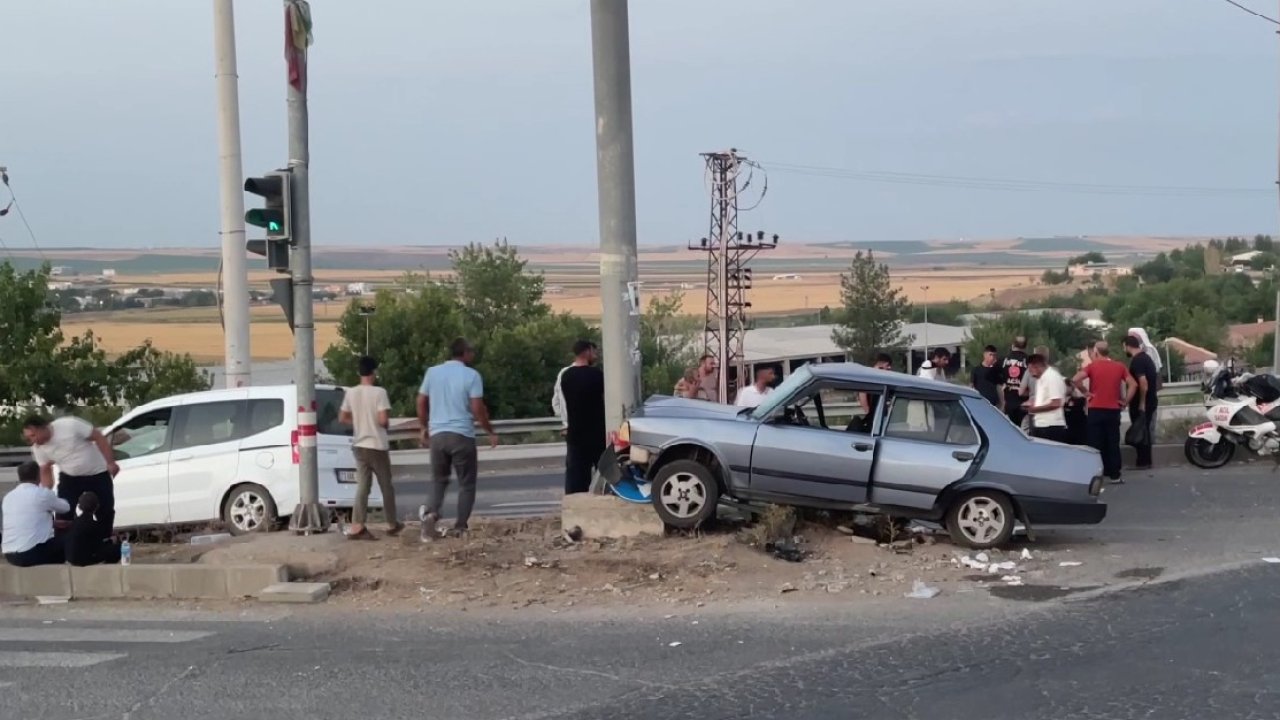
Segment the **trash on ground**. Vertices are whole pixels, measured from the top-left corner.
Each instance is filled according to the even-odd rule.
[[[807,553],[799,548],[794,543],[785,541],[767,543],[764,550],[776,558],[790,562],[801,562],[807,557]]]
[[[213,534],[208,534],[192,536],[189,541],[191,545],[199,545],[210,544],[230,539],[232,536],[228,533],[217,533]]]
[[[910,592],[904,593],[904,597],[916,599],[930,599],[937,596],[941,591],[939,588],[927,585],[924,581],[918,579],[913,582],[913,587]]]
[[[975,556],[975,560],[982,563],[986,563],[990,562],[990,556],[985,552],[980,552]]]
[[[674,648],[676,647],[680,647],[683,643],[679,641],[675,641],[668,643],[668,647]]]
[[[1017,569],[1017,564],[1012,561],[1004,561],[1006,562],[990,563],[989,570],[992,574],[996,574],[1002,572],[1012,571]]]
[[[1280,563],[1280,557],[1262,557],[1263,562],[1269,563],[1273,564]]]
[[[1029,549],[1023,548],[1022,553],[1021,551],[1020,559],[1025,561],[1033,559],[1033,556]]]
[[[968,568],[983,571],[987,569],[988,564],[974,559],[967,555],[964,555],[959,560],[960,564]],[[986,555],[983,554],[981,557]]]
[[[797,588],[792,583],[786,583],[781,586],[779,592],[785,594],[798,591]]]
[[[1081,566],[1083,563],[1079,561],[1063,561],[1059,563],[1059,567],[1074,567]]]
[[[581,541],[583,537],[583,530],[578,526],[572,526],[574,527],[564,529],[562,534],[565,540],[569,542],[574,543]]]
[[[1005,582],[1007,586],[1014,587],[1022,586],[1024,584],[1021,576],[1011,575],[1009,576],[1004,576],[1001,580]]]
[[[70,602],[70,596],[36,596],[36,600],[39,605],[65,604]]]
[[[840,525],[835,528],[840,533],[849,536],[855,535],[853,528],[845,525]]]

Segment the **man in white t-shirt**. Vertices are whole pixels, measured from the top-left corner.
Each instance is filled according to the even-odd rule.
[[[736,407],[753,408],[758,407],[773,390],[771,384],[776,377],[775,370],[770,366],[764,366],[756,369],[756,375],[754,384],[745,386],[738,390],[735,402]]]
[[[17,468],[19,484],[5,496],[0,506],[3,516],[3,537],[0,543],[0,551],[11,565],[22,567],[63,563],[65,557],[63,544],[54,534],[53,513],[67,513],[72,507],[51,490],[40,485],[40,468],[29,460]]]
[[[376,476],[382,494],[384,514],[388,526],[387,534],[394,537],[405,528],[397,514],[389,449],[388,429],[391,406],[386,389],[376,385],[377,362],[372,357],[360,357],[358,364],[360,384],[346,390],[340,412],[340,421],[353,427],[353,450],[357,466],[357,487],[351,525],[347,533],[347,539],[375,539],[366,526],[368,497],[371,489],[372,476]]]
[[[25,421],[23,431],[25,440],[32,446],[33,459],[40,467],[40,485],[51,490],[54,486],[54,465],[58,467],[57,495],[69,503],[70,509],[60,514],[63,519],[72,520],[74,515],[70,508],[76,508],[81,493],[92,492],[99,498],[98,520],[109,535],[113,526],[114,516],[114,492],[113,479],[119,472],[112,448],[106,437],[90,423],[82,419],[70,416],[59,417],[51,421],[35,414]]]
[[[1027,368],[1029,373],[1035,380],[1033,387],[1033,398],[1024,403],[1023,407],[1031,419],[1031,433],[1033,437],[1065,443],[1068,439],[1067,427],[1064,408],[1068,393],[1065,380],[1059,372],[1049,365],[1044,354],[1036,353],[1027,358]]]

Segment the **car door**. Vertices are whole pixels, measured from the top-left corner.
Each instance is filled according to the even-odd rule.
[[[870,490],[870,501],[876,505],[918,508],[932,508],[940,491],[969,474],[981,451],[980,435],[958,397],[947,395],[915,394],[905,392],[896,394],[889,400],[889,410],[878,441],[878,453]]]
[[[797,399],[787,404],[805,411],[807,424],[796,424],[794,412],[770,418],[759,426],[752,452],[750,491],[752,495],[764,495],[842,504],[861,504],[867,501],[867,491],[876,454],[876,437],[863,429],[867,427],[856,419],[837,416],[834,408],[855,403],[859,392],[876,389],[844,383],[825,383],[813,386],[801,392]]]
[[[130,527],[166,524],[170,522],[168,500],[168,468],[171,452],[173,408],[160,408],[126,418],[109,431],[108,435],[120,471],[114,479],[115,527]]]
[[[222,495],[236,479],[238,469],[240,440],[246,424],[247,401],[240,399],[189,403],[178,408],[169,468],[169,505],[172,522],[181,523],[216,519],[220,511],[218,505]]]

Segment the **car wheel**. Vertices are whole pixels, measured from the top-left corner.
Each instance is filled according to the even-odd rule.
[[[953,541],[960,545],[975,549],[993,548],[1008,542],[1014,531],[1016,519],[1012,503],[1006,494],[998,491],[978,490],[961,495],[947,511],[947,528]]]
[[[261,486],[254,484],[242,484],[233,488],[224,503],[222,517],[230,533],[237,536],[255,532],[269,532],[277,527],[278,519],[277,508],[271,495]]]
[[[1184,445],[1184,452],[1188,461],[1197,467],[1204,469],[1214,469],[1224,466],[1233,458],[1236,444],[1224,439],[1215,444],[1199,438],[1188,437]]]
[[[719,486],[710,470],[705,465],[693,460],[676,460],[659,468],[653,483],[652,499],[658,514],[665,524],[679,529],[690,529],[698,527],[714,516],[719,499]]]

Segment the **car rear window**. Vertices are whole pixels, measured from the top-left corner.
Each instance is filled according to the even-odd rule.
[[[329,388],[325,389],[317,389],[316,397],[317,403],[317,432],[322,435],[352,436],[353,432],[352,427],[340,422],[339,415],[345,394],[345,390],[341,388]]]

